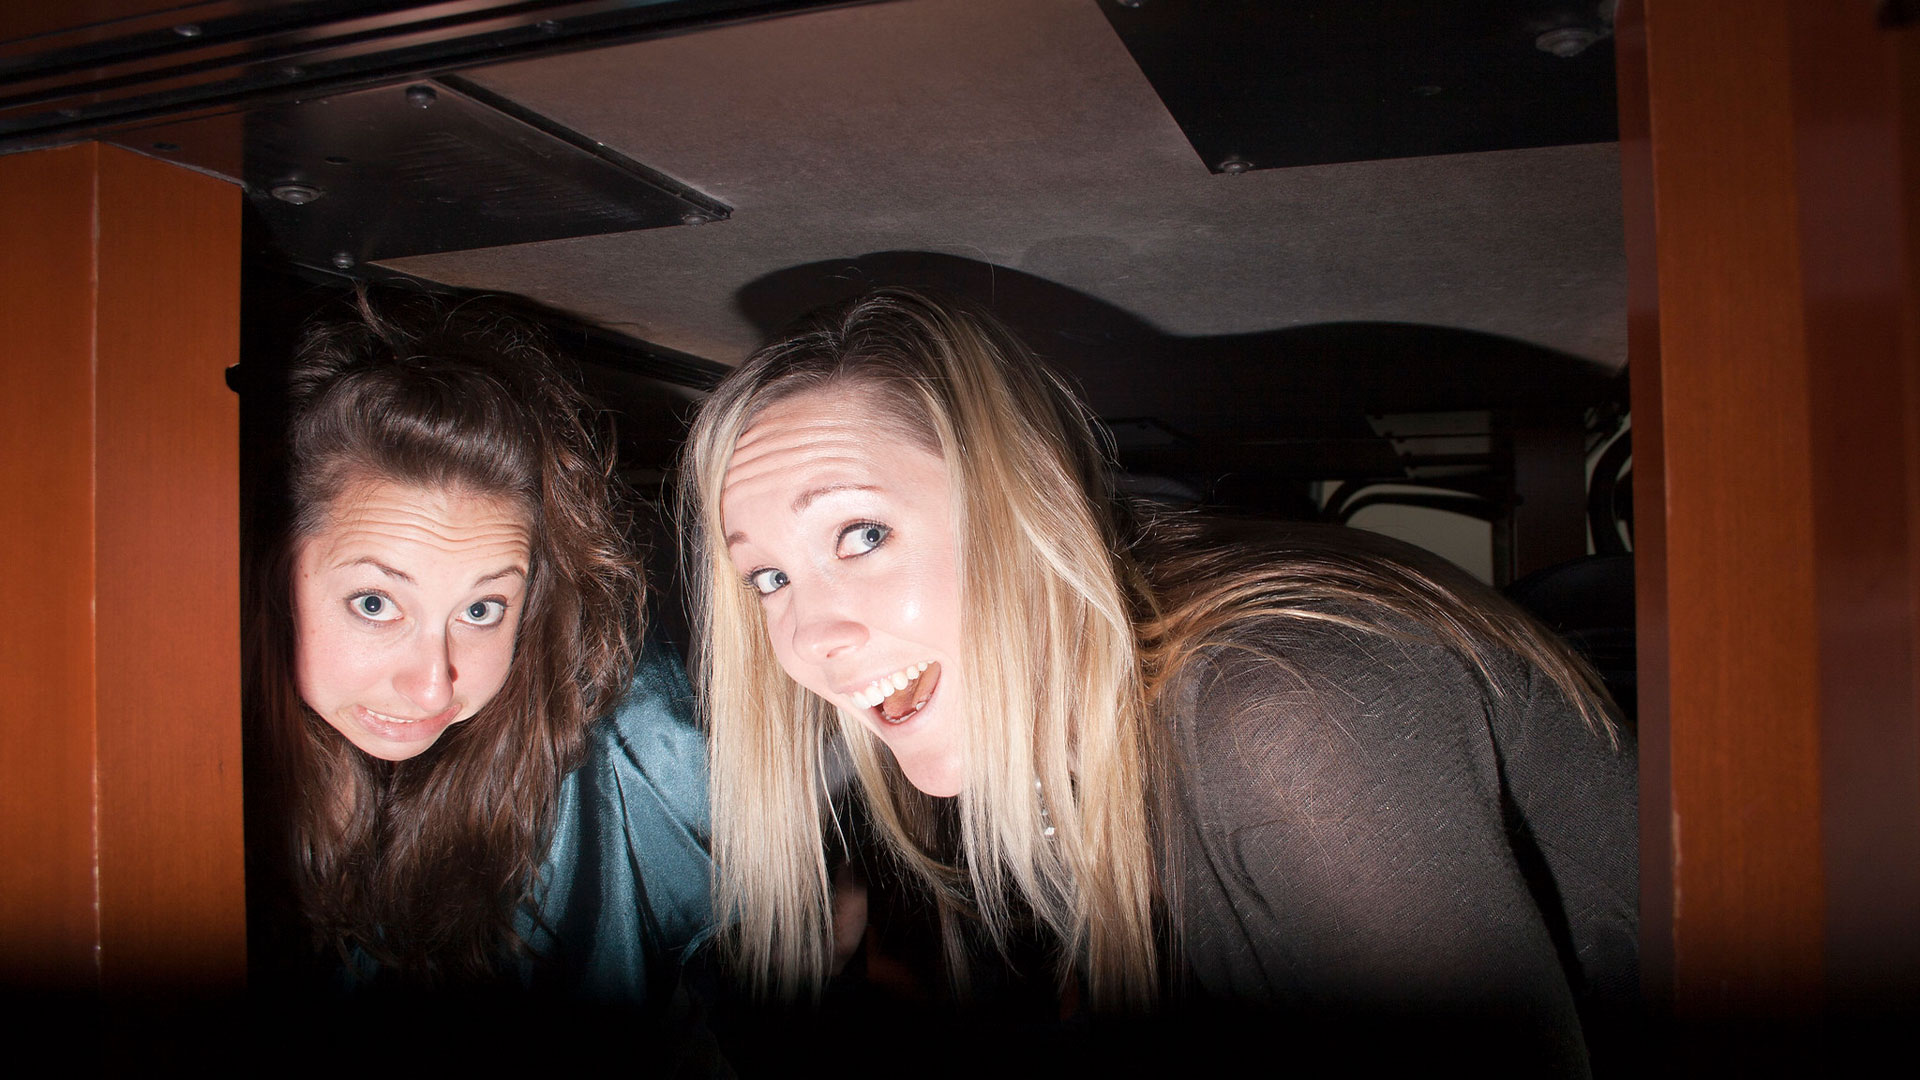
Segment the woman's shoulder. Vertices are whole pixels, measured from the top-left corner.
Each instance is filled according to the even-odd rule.
[[[590,729],[584,763],[565,778],[537,901],[537,929],[523,931],[539,951],[559,957],[569,979],[594,997],[643,998],[652,954],[678,951],[710,923],[706,744],[693,719],[690,693],[676,654],[652,642],[642,654],[625,695]]]
[[[1203,698],[1213,703],[1209,715],[1219,715],[1222,705],[1254,704],[1272,695],[1333,697],[1344,703],[1400,694],[1416,696],[1429,687],[1477,699],[1488,677],[1520,677],[1525,665],[1497,650],[1446,638],[1440,632],[1385,604],[1375,604],[1362,597],[1300,599],[1280,608],[1246,613],[1224,621],[1192,646],[1177,680],[1188,699]]]
[[[704,742],[695,720],[692,691],[678,652],[672,646],[649,635],[638,653],[628,680],[618,697],[591,724],[586,735],[586,757],[587,761],[627,752],[626,747],[665,742],[689,751],[697,749],[704,755]]]
[[[1553,694],[1551,672],[1561,653],[1519,612],[1486,585],[1437,556],[1384,536],[1331,526],[1237,522],[1195,531],[1199,557],[1174,556],[1158,574],[1171,610],[1163,651],[1177,666],[1164,685],[1181,699],[1170,711],[1175,720],[1216,725],[1242,719],[1253,707],[1274,705],[1353,714],[1355,721],[1402,721],[1443,711],[1470,715]]]
[[[1342,758],[1371,759],[1414,743],[1471,736],[1484,739],[1484,714],[1490,689],[1477,667],[1432,633],[1357,602],[1322,602],[1241,620],[1213,636],[1194,653],[1167,703],[1168,720],[1202,773],[1237,772],[1260,763],[1261,772]]]
[[[695,718],[692,692],[677,652],[671,646],[650,637],[640,654],[625,692],[589,731],[584,763],[573,779],[601,787],[642,785],[661,801],[676,808],[681,819],[698,819],[704,826],[707,792],[707,744]]]
[[[1587,717],[1544,670],[1502,643],[1476,637],[1454,638],[1399,611],[1354,600],[1326,600],[1234,620],[1199,647],[1162,701],[1187,785],[1222,797],[1301,790],[1406,792],[1416,789],[1471,791],[1490,799],[1508,780],[1528,789],[1574,771],[1610,777],[1632,773],[1632,742]]]

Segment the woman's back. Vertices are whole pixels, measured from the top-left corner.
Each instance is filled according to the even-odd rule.
[[[1357,599],[1309,601],[1298,614],[1249,618],[1219,630],[1159,695],[1176,758],[1165,884],[1178,932],[1185,996],[1206,1008],[1285,1015],[1288,1029],[1327,1051],[1368,1052],[1345,1039],[1381,1018],[1394,1017],[1404,1038],[1374,1052],[1434,1054],[1449,1046],[1576,1068],[1583,1024],[1605,1043],[1637,994],[1636,766],[1630,742],[1592,725],[1539,667],[1493,642],[1481,642],[1475,663],[1437,633],[1391,608]],[[1279,558],[1304,539],[1310,549],[1351,545],[1356,558],[1394,560],[1401,545],[1380,538],[1294,528],[1263,543]],[[1418,553],[1399,559],[1458,590],[1477,589]],[[1497,605],[1489,593],[1467,602]]]

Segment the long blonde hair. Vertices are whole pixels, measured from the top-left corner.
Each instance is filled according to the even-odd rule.
[[[731,955],[760,992],[789,997],[817,991],[829,970],[832,935],[826,740],[843,739],[861,793],[886,845],[935,900],[943,917],[950,971],[964,979],[968,924],[1002,947],[1017,921],[1030,915],[1060,940],[1063,980],[1080,975],[1101,1008],[1145,1007],[1158,995],[1169,940],[1162,941],[1160,809],[1171,804],[1170,745],[1154,699],[1241,616],[1328,618],[1379,631],[1375,620],[1339,614],[1336,606],[1358,604],[1435,631],[1495,683],[1482,653],[1503,646],[1542,666],[1586,710],[1598,684],[1544,633],[1417,570],[1313,547],[1211,544],[1183,522],[1123,520],[1090,413],[1050,370],[990,316],[905,290],[879,290],[752,356],[722,382],[697,415],[682,461],[682,506],[696,614],[695,676],[710,733],[717,917],[728,922]],[[762,409],[802,393],[855,389],[904,434],[947,463],[959,560],[964,624],[966,779],[954,813],[909,786],[861,720],[806,692],[783,673],[768,642],[758,601],[729,562],[719,499],[734,447]]]

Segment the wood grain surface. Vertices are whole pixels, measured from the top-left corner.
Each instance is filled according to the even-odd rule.
[[[243,985],[245,964],[240,761],[236,398],[224,386],[224,369],[238,359],[239,192],[226,183],[116,149],[89,145],[0,158],[0,212],[8,335],[6,364],[8,561],[30,592],[32,618],[11,620],[6,630],[2,858],[7,977],[12,985],[96,985],[108,992],[219,990]]]
[[[1916,723],[1916,476],[1916,185],[1914,32],[1877,27],[1871,5],[1771,0],[1730,19],[1724,5],[1680,0],[1622,6],[1619,41],[1634,393],[1643,801],[1643,939],[1650,987],[1684,1023],[1868,1018],[1910,1002],[1920,961],[1920,730]]]

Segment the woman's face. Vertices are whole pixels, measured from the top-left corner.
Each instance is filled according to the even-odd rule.
[[[961,726],[961,604],[948,474],[942,459],[869,415],[891,405],[853,389],[815,391],[767,407],[738,441],[724,481],[721,508],[730,557],[745,587],[759,593],[771,646],[784,670],[800,685],[861,719],[889,747],[911,784],[933,796],[954,796],[964,783],[965,732]]]
[[[526,592],[530,553],[529,530],[522,511],[509,500],[375,480],[350,481],[328,510],[326,525],[298,546],[294,569],[297,687],[304,702],[359,749],[376,758],[397,762],[425,752],[451,724],[470,718],[493,698],[507,678]]]

